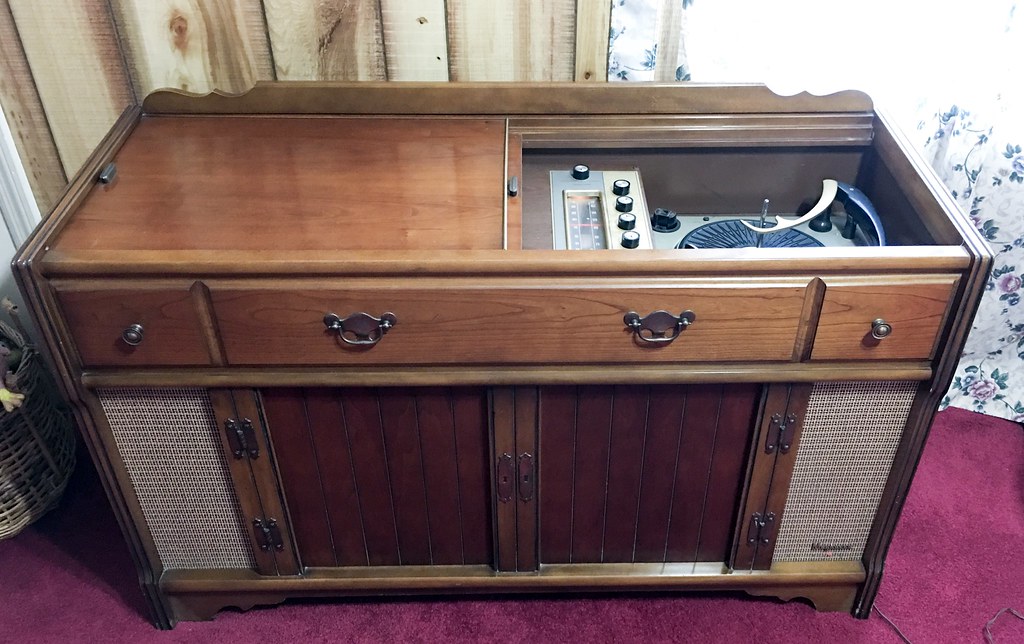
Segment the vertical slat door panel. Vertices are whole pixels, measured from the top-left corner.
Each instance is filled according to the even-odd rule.
[[[610,387],[580,387],[576,431],[573,507],[572,511],[573,535],[571,557],[571,563],[601,563],[605,521],[609,445],[614,388]],[[541,496],[541,504],[545,502]]]
[[[302,566],[335,566],[334,550],[319,471],[316,466],[317,458],[316,447],[311,434],[302,389],[264,389],[262,396],[266,422],[271,435],[280,476]]]
[[[448,391],[443,389],[424,390],[415,400],[422,458],[423,482],[426,497],[425,508],[431,542],[431,563],[438,565],[462,564],[464,551],[461,516],[461,498],[459,484],[457,430],[454,413],[454,403]],[[477,458],[486,458],[486,454],[480,454]]]
[[[552,386],[543,388],[540,404],[539,429],[539,483],[542,502],[539,503],[540,521],[540,541],[542,545],[542,560],[549,563],[567,563],[571,561],[573,534],[572,512],[574,488],[576,428],[576,417],[578,397],[577,387],[564,387]]]
[[[455,430],[461,518],[460,525],[463,547],[463,564],[492,563],[492,539],[491,500],[493,496],[490,483],[490,470],[488,428],[487,418],[489,411],[486,396],[481,390],[456,388],[451,391]]]
[[[331,543],[333,547],[334,565],[347,566],[367,565],[368,559],[358,495],[355,484],[347,434],[340,402],[328,389],[306,389],[304,393],[307,422],[315,452],[316,466],[315,471],[319,474]]]
[[[707,488],[713,442],[718,423],[721,403],[721,385],[699,385],[687,389],[687,412],[684,419],[679,449],[666,557],[670,561],[695,561]]]
[[[648,415],[647,438],[643,467],[644,476],[638,501],[638,521],[635,539],[634,562],[660,562],[665,561],[673,499],[675,474],[678,468],[680,443],[687,400],[684,388],[659,387],[651,389]]]
[[[612,416],[611,435],[609,441],[609,465],[605,509],[603,561],[632,561],[638,520],[638,501],[640,494],[646,432],[648,421],[648,406],[649,398],[646,387],[616,387]]]
[[[380,424],[387,461],[386,469],[390,484],[402,564],[427,565],[431,563],[429,526],[426,509],[426,490],[423,471],[423,458],[420,446],[416,401],[406,390],[388,390],[385,402],[379,398]]]
[[[405,388],[312,388],[262,390],[263,405],[304,566],[341,566],[450,565],[491,563],[486,400],[484,390]],[[317,503],[323,507],[314,520],[304,517]]]
[[[740,485],[760,394],[760,385],[741,386],[734,392],[724,392],[722,385],[651,386],[647,387],[620,386],[614,387],[542,388],[539,419],[541,471],[540,478],[540,557],[542,563],[609,563],[725,561],[740,497]]]
[[[756,419],[762,386],[754,384],[731,384],[723,388],[718,427],[714,442],[714,451],[710,467],[710,474],[697,553],[696,561],[724,561],[729,558],[733,522],[737,508],[736,501],[740,497],[743,477],[739,475],[743,471],[749,447],[752,427]]]
[[[362,507],[366,509],[363,516],[370,565],[400,565],[402,561],[395,505],[392,493],[382,427],[380,403],[375,390],[352,389],[344,391],[341,400],[349,435],[352,461]]]

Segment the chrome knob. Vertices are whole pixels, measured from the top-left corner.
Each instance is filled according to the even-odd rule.
[[[144,330],[141,324],[133,324],[122,330],[121,338],[128,346],[138,346],[143,341],[144,335]]]
[[[892,326],[883,319],[879,318],[872,321],[871,336],[875,339],[880,340],[890,336],[893,330]]]

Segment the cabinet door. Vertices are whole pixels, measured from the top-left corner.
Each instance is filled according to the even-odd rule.
[[[719,562],[728,560],[747,456],[763,387],[755,384],[706,385],[542,387],[540,391],[538,411],[539,503],[539,559],[542,564],[567,563]]]
[[[467,388],[275,388],[262,390],[261,395],[301,564],[306,567],[491,564],[492,559],[490,486],[488,459],[488,424],[486,390]]]

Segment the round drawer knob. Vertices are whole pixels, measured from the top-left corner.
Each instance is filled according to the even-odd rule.
[[[872,337],[879,340],[883,339],[889,336],[893,331],[892,326],[883,319],[879,318],[874,320],[872,323],[871,334]]]
[[[121,338],[125,343],[131,346],[138,346],[143,341],[144,335],[144,330],[141,324],[132,324],[122,331]]]

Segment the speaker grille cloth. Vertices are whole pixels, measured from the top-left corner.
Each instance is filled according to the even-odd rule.
[[[772,562],[842,560],[855,561],[861,558],[917,387],[917,382],[859,382],[855,383],[816,383],[812,390],[799,444],[792,478]]]
[[[244,530],[240,508],[223,455],[212,405],[205,389],[172,389],[108,388],[97,392],[163,565],[168,569],[255,568],[251,546]]]

